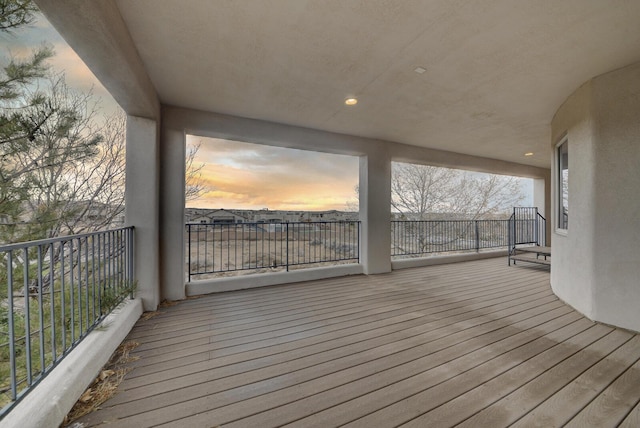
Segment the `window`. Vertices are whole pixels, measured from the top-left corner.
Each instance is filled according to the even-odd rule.
[[[558,174],[557,179],[557,192],[558,198],[557,202],[558,210],[558,229],[567,230],[568,228],[568,217],[569,213],[568,198],[568,140],[565,138],[557,147],[557,170]]]

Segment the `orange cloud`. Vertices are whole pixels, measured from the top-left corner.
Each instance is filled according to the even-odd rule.
[[[355,196],[354,189],[358,181],[358,159],[354,157],[311,152],[211,139],[189,137],[186,142],[191,145],[200,140],[202,144],[194,163],[199,164],[206,163],[201,172],[201,178],[208,190],[198,200],[188,203],[189,207],[256,209],[264,208],[275,209],[310,210],[346,209],[347,202],[353,201]]]

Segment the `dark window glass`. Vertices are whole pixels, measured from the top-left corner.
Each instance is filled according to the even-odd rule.
[[[559,209],[558,216],[558,229],[568,229],[568,218],[569,214],[568,195],[568,141],[566,140],[557,148],[558,170],[558,205]]]

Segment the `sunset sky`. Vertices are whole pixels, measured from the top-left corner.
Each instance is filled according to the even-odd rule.
[[[266,208],[284,210],[345,210],[347,202],[356,202],[355,187],[358,182],[358,157],[337,155],[265,146],[218,139],[205,138],[189,135],[187,139],[187,148],[201,143],[195,164],[204,164],[202,178],[208,190],[197,200],[186,205],[190,207],[252,209]]]
[[[359,162],[357,157],[280,148],[220,139],[206,138],[187,135],[187,149],[200,145],[194,165],[198,166],[204,164],[202,171],[202,182],[207,189],[199,199],[187,203],[187,207],[239,209],[258,209],[315,211],[322,210],[357,210],[357,198],[355,190],[358,183]],[[520,179],[520,185],[525,198],[522,204],[529,207],[532,203],[533,183],[531,179]],[[478,178],[488,175],[481,173],[470,173]]]

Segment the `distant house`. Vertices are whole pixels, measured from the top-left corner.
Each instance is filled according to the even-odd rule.
[[[192,223],[197,223],[204,224],[208,223],[223,224],[229,224],[242,223],[247,222],[247,218],[233,212],[224,209],[220,209],[201,215],[192,217],[189,222]]]
[[[254,217],[255,221],[259,223],[285,223],[294,222],[298,221],[299,216],[295,212],[283,210],[262,210],[255,212]]]
[[[299,221],[304,222],[322,222],[345,221],[357,221],[358,219],[359,213],[355,212],[346,212],[334,210],[327,210],[329,211],[306,212],[302,212],[299,216]]]
[[[268,212],[266,213],[262,212],[255,215],[255,221],[258,223],[281,223],[286,222],[284,217],[281,212],[274,211],[276,212]]]
[[[195,223],[202,224],[206,224],[211,223],[211,220],[209,216],[205,215],[196,215],[198,216],[194,216],[189,219],[188,219],[187,223],[191,223],[191,224]]]

